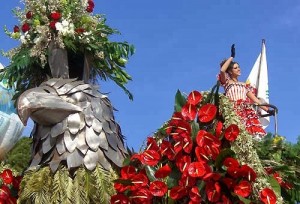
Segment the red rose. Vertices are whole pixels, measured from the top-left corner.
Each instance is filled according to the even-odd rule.
[[[22,26],[22,30],[24,33],[30,30],[30,25],[29,24],[25,22]]]
[[[55,21],[59,20],[61,18],[61,14],[60,13],[56,11],[57,12],[52,12],[50,16],[52,20],[53,19]]]
[[[29,19],[31,19],[33,14],[31,13],[33,12],[29,11],[26,13],[26,18]]]
[[[20,32],[20,30],[19,26],[15,25],[13,29],[14,34],[15,33]]]

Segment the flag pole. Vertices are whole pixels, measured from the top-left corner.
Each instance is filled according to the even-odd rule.
[[[265,43],[265,39],[262,39],[262,43],[260,57],[259,66],[257,78],[256,90],[257,90],[256,96],[258,96],[258,90],[259,84],[260,74],[261,66],[262,58],[263,50],[263,46]]]

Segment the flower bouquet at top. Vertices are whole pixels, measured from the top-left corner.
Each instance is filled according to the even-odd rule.
[[[11,59],[11,63],[4,69],[0,75],[0,80],[4,79],[8,79],[8,83],[11,87],[16,81],[16,91],[19,91],[18,96],[25,90],[40,85],[48,76],[52,78],[49,68],[49,56],[53,47],[67,50],[69,58],[84,58],[84,66],[89,72],[87,78],[96,80],[98,75],[102,80],[110,79],[116,82],[128,95],[131,100],[133,95],[125,88],[125,85],[131,78],[124,69],[128,59],[134,52],[134,47],[126,42],[113,42],[109,41],[108,37],[113,34],[118,34],[118,31],[109,27],[106,23],[106,18],[102,15],[92,15],[96,3],[92,0],[24,0],[25,6],[23,10],[19,8],[15,9],[14,13],[19,20],[19,25],[14,26],[13,31],[9,31],[6,27],[5,31],[7,35],[14,39],[20,40],[20,46],[9,51],[3,54]],[[76,60],[74,64],[79,64]]]
[[[22,176],[14,176],[12,171],[9,169],[0,169],[3,171],[0,171],[0,203],[6,203],[13,204],[17,203],[18,193],[18,192],[22,178]]]
[[[186,203],[190,204],[209,203],[229,204],[234,203],[262,203],[269,204],[282,203],[282,198],[274,190],[266,178],[264,170],[253,147],[251,136],[246,131],[232,109],[232,105],[226,97],[219,95],[217,85],[210,93],[204,92],[192,91],[186,98],[178,91],[176,95],[175,111],[172,117],[162,128],[158,130],[154,137],[149,137],[144,151],[132,155],[120,172],[120,177],[115,182],[115,188],[117,192],[111,199],[111,203],[115,204],[120,203],[147,203],[151,204],[166,203]]]

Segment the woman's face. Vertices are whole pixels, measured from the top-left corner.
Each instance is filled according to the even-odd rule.
[[[235,63],[233,66],[232,70],[230,71],[230,75],[233,77],[237,77],[241,75],[241,71],[239,65],[240,64]]]

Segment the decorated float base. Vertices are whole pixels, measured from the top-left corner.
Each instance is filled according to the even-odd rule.
[[[55,173],[52,173],[49,167],[44,167],[37,170],[28,170],[26,171],[21,184],[18,202],[23,204],[36,203],[62,203],[66,204],[83,203],[109,203],[111,195],[115,193],[113,186],[113,181],[118,177],[114,171],[109,172],[98,165],[92,172],[83,167],[78,168],[75,172],[71,172],[66,168],[61,166]]]

